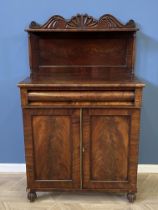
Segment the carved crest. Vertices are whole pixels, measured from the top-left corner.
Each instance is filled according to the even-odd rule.
[[[67,22],[66,27],[67,28],[73,28],[71,29],[80,28],[78,29],[82,28],[80,29],[85,28],[95,28],[97,25],[97,20],[96,20],[91,16],[86,15],[88,14],[82,15],[79,14],[71,18],[71,20]]]
[[[110,14],[104,15],[97,20],[91,16],[90,16],[86,14],[82,15],[80,14],[76,14],[78,15],[74,16],[69,20],[64,19],[62,16],[58,16],[58,15],[53,16],[43,25],[41,25],[33,21],[30,25],[30,29],[46,29],[50,30],[59,29],[81,29],[79,30],[86,29],[108,29],[106,30],[115,29],[136,29],[135,21],[131,20],[126,24],[125,25],[123,24]]]

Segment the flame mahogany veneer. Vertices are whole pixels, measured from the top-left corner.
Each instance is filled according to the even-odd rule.
[[[36,191],[43,191],[63,190],[84,191],[125,192],[130,202],[134,201],[136,197],[135,194],[137,190],[137,170],[141,103],[142,91],[144,84],[137,79],[134,74],[135,50],[135,42],[137,29],[134,21],[130,20],[127,24],[123,24],[111,15],[104,15],[98,20],[90,16],[79,14],[66,21],[62,16],[52,16],[43,26],[33,21],[27,30],[29,38],[30,77],[19,83],[23,113],[27,179],[28,199],[33,202],[36,198]]]

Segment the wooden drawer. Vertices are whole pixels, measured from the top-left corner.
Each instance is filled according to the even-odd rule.
[[[28,104],[31,105],[62,105],[66,104],[73,105],[87,105],[91,104],[98,105],[134,105],[135,97],[135,91],[133,90],[127,90],[129,91],[121,90],[116,90],[96,91],[48,91],[50,90],[44,91],[40,91],[32,90],[27,92]]]

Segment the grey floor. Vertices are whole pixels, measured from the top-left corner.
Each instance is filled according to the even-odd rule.
[[[25,174],[0,174],[0,210],[158,210],[158,174],[138,174],[138,186],[137,201],[133,204],[129,204],[127,200],[125,195],[121,195],[101,193],[66,193],[61,192],[43,193],[38,193],[38,198],[35,203],[28,203],[26,196],[26,181]]]

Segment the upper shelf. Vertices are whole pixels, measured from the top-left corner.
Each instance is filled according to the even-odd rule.
[[[98,20],[93,17],[86,14],[82,15],[81,14],[77,14],[77,15],[72,17],[72,18],[67,20],[62,17],[63,16],[56,15],[51,17],[45,24],[41,25],[35,22],[36,21],[31,22],[31,23],[28,29],[25,30],[28,32],[100,32],[98,31],[104,32],[102,31],[109,32],[135,32],[139,29],[136,26],[135,22],[131,19],[127,24],[123,24],[118,20],[114,17],[112,15],[108,14],[101,16]]]
[[[58,15],[51,17],[45,24],[41,25],[35,22],[32,22],[27,30],[29,34],[29,52],[31,75],[32,76],[42,75],[44,77],[49,74],[49,75],[54,74],[54,72],[74,72],[79,71],[80,73],[97,71],[97,74],[102,74],[102,70],[108,74],[112,71],[115,75],[120,71],[125,74],[127,73],[132,74],[134,73],[136,34],[137,29],[134,21],[130,20],[127,24],[123,24],[114,17],[108,14],[102,16],[97,20],[91,16],[77,14],[79,15],[73,16],[70,20],[66,20],[62,17]]]

